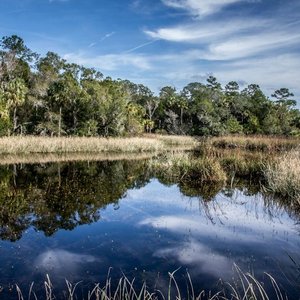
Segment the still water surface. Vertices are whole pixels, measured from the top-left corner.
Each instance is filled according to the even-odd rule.
[[[15,299],[15,290],[10,288],[17,282],[26,293],[31,282],[35,281],[35,288],[38,295],[46,274],[50,276],[58,299],[63,298],[64,282],[65,278],[73,282],[83,281],[77,291],[80,298],[96,282],[104,283],[110,267],[112,278],[117,280],[123,273],[130,279],[135,277],[138,283],[146,280],[150,288],[158,288],[162,290],[168,286],[168,272],[181,267],[176,274],[179,284],[185,287],[187,270],[192,277],[195,290],[220,288],[219,278],[231,282],[234,275],[233,266],[235,262],[243,271],[250,271],[260,280],[266,279],[264,272],[272,274],[289,295],[289,299],[299,299],[300,249],[300,228],[298,215],[273,199],[267,198],[258,191],[260,187],[241,184],[227,188],[215,186],[193,188],[164,180],[151,171],[146,160],[138,161],[92,162],[7,166],[0,168],[0,291],[0,297]]]

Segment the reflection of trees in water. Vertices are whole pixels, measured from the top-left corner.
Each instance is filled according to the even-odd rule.
[[[224,185],[221,183],[207,184],[195,184],[194,182],[180,181],[178,182],[168,176],[164,176],[163,173],[159,173],[158,176],[159,181],[164,184],[169,186],[175,184],[178,186],[182,194],[189,197],[194,197],[198,198],[199,212],[204,214],[205,217],[213,224],[217,223],[222,224],[224,219],[227,219],[226,212],[226,205],[243,206],[245,214],[254,214],[258,220],[260,217],[267,218],[271,221],[279,218],[286,212],[298,223],[300,219],[300,210],[295,208],[292,203],[284,201],[284,199],[275,197],[263,189],[260,181],[241,179],[243,178],[237,178],[228,185]],[[221,201],[222,195],[227,204]],[[251,197],[251,199],[245,197]]]
[[[15,241],[21,238],[24,231],[31,226],[38,230],[43,231],[48,237],[60,229],[71,230],[79,225],[93,223],[100,219],[100,210],[112,203],[117,210],[119,199],[125,196],[128,189],[144,187],[153,176],[146,160],[137,161],[113,161],[47,164],[9,166],[0,168],[0,239]],[[203,212],[207,219],[214,223],[222,223],[222,217],[226,217],[224,212],[224,207],[217,195],[223,195],[226,200],[237,205],[243,205],[252,212],[261,209],[261,198],[265,199],[263,208],[266,215],[271,219],[280,215],[284,210],[288,211],[293,218],[299,220],[299,210],[293,208],[281,199],[276,199],[266,194],[262,196],[259,184],[236,180],[226,187],[221,184],[207,184],[197,185],[193,182],[179,182],[159,175],[158,180],[165,185],[177,184],[182,194],[191,197],[197,197],[199,201],[199,212]],[[260,195],[260,201],[253,201],[252,207],[240,201],[240,197],[235,198],[238,192],[246,196]]]
[[[8,166],[0,169],[0,238],[7,240],[15,241],[21,238],[22,234],[28,227],[33,226],[37,230],[42,230],[48,237],[60,229],[72,230],[78,225],[91,223],[100,220],[100,210],[110,204],[118,205],[119,199],[123,197],[129,188],[140,188],[148,182],[150,177],[147,170],[145,161],[120,161],[112,162],[77,163],[42,165]]]

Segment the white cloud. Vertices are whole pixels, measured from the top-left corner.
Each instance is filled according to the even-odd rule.
[[[158,39],[174,42],[202,43],[210,42],[238,34],[250,28],[253,32],[253,30],[261,30],[269,26],[268,21],[264,20],[254,19],[237,19],[229,21],[199,22],[194,22],[190,24],[179,25],[172,27],[166,27],[160,28],[156,30],[145,30],[144,33],[153,38]]]
[[[285,32],[265,32],[258,34],[239,37],[235,37],[219,43],[209,45],[209,51],[201,57],[202,59],[217,60],[222,60],[235,59],[239,58],[252,56],[266,51],[280,49],[289,47],[296,44],[300,42],[300,34],[288,34]]]
[[[227,6],[236,3],[244,1],[242,0],[162,0],[163,3],[167,6],[180,9],[183,9],[187,11],[191,14],[197,16],[204,16],[209,15],[215,13],[219,11],[223,8]]]

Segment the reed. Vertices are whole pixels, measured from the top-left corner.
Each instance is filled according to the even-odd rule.
[[[148,138],[152,138],[163,142],[164,144],[172,146],[194,146],[198,145],[198,140],[195,138],[191,136],[173,135],[165,135],[151,134],[153,135],[149,135],[145,136]]]
[[[252,151],[264,151],[273,152],[271,151],[277,152],[291,150],[297,148],[300,144],[300,138],[290,137],[266,136],[262,136],[256,135],[258,136],[234,136],[214,137],[208,141],[215,147],[223,149],[242,149]]]
[[[234,283],[225,282],[221,286],[220,290],[215,292],[202,290],[199,293],[193,284],[189,273],[187,273],[187,285],[185,289],[180,288],[175,276],[176,271],[168,273],[169,277],[169,282],[167,290],[163,291],[155,289],[151,290],[145,282],[141,285],[137,285],[134,278],[131,280],[124,275],[119,279],[116,285],[112,285],[112,280],[109,276],[104,284],[96,283],[93,289],[88,292],[80,298],[78,296],[76,292],[80,287],[80,282],[73,284],[66,280],[66,290],[64,299],[75,300],[73,299],[118,300],[159,300],[157,299],[170,300],[174,299],[181,300],[242,300],[270,300],[268,299],[278,300],[289,299],[284,295],[275,279],[270,274],[265,273],[268,280],[271,283],[272,289],[269,293],[264,289],[264,284],[258,280],[250,273],[244,273],[235,265],[235,278]],[[34,283],[30,285],[28,298],[23,295],[21,288],[17,284],[15,288],[18,300],[35,299],[51,300],[56,299],[53,285],[48,275],[46,275],[46,279],[44,283],[44,292],[45,296],[39,298],[34,290]]]
[[[144,160],[152,158],[156,154],[152,152],[134,153],[114,153],[102,152],[98,153],[82,152],[74,153],[41,153],[19,154],[0,154],[0,165],[26,164],[40,164],[53,163],[76,162],[80,162],[87,161],[85,162],[98,161],[115,161],[136,160]]]
[[[166,177],[172,179],[176,179],[180,181],[187,181],[192,182],[196,184],[208,182],[225,182],[227,177],[218,160],[214,158],[208,157],[195,158],[191,154],[182,152],[178,152],[176,153],[168,153],[167,155],[163,155],[158,158],[153,160],[151,164],[155,171],[160,176]]]
[[[4,137],[0,138],[0,154],[51,153],[65,153],[88,152],[92,153],[103,152],[127,152],[131,153],[146,152],[154,152],[166,150],[171,145],[184,145],[192,147],[195,143],[194,139],[186,137],[180,137],[176,136],[172,137],[164,137],[160,136],[119,138],[73,137],[48,137],[26,136],[17,136],[15,137]]]
[[[264,172],[267,184],[266,187],[269,191],[273,192],[289,200],[293,201],[293,203],[299,207],[300,203],[300,148],[286,153],[277,158],[274,162],[266,164]]]

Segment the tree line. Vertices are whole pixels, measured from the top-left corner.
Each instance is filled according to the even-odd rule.
[[[163,87],[157,97],[146,85],[136,84],[128,80],[105,78],[102,73],[93,68],[87,68],[67,61],[55,53],[49,51],[44,57],[36,54],[26,46],[22,38],[13,35],[2,38],[0,44],[0,135],[27,135],[72,136],[115,136],[132,135],[148,132],[197,135],[250,134],[300,135],[300,114],[292,94],[286,87],[274,91],[271,99],[266,96],[257,84],[251,84],[242,90],[237,82],[231,81],[223,87],[214,76],[209,76],[205,83],[195,82],[189,84],[180,91],[170,86]]]

